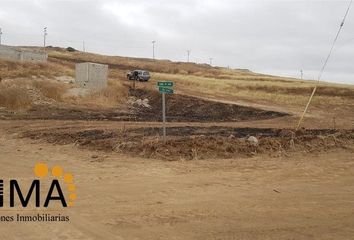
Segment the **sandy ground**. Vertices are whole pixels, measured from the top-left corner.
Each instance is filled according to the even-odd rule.
[[[296,154],[289,157],[272,158],[263,156],[244,158],[170,162],[159,160],[134,158],[114,153],[95,152],[78,148],[72,145],[52,145],[38,141],[19,139],[16,134],[16,126],[55,125],[55,121],[45,121],[32,123],[27,121],[22,122],[0,121],[0,175],[2,179],[14,178],[29,179],[32,175],[32,167],[39,161],[46,162],[51,166],[59,164],[73,173],[76,181],[78,198],[75,206],[64,211],[72,220],[68,223],[12,223],[0,222],[0,239],[165,239],[354,239],[354,150],[332,150],[326,153]],[[3,208],[1,214],[8,214],[7,208]],[[8,129],[12,129],[14,133],[8,133]]]
[[[40,135],[37,140],[19,137],[25,131],[57,133],[61,131],[100,130],[110,131],[144,127],[159,127],[160,111],[154,106],[152,111],[141,112],[139,107],[135,115],[130,116],[129,108],[117,109],[93,108],[81,106],[70,106],[65,103],[40,101],[35,108],[14,114],[0,107],[0,178],[6,182],[12,178],[30,184],[33,179],[33,168],[36,163],[43,162],[51,166],[59,165],[73,173],[78,196],[74,206],[69,208],[11,209],[7,206],[0,208],[0,218],[5,215],[46,213],[68,215],[71,222],[51,223],[24,223],[0,221],[0,240],[24,240],[51,239],[55,240],[126,239],[162,240],[169,239],[181,240],[194,239],[201,240],[210,239],[214,240],[301,239],[354,239],[354,154],[353,137],[342,146],[305,152],[301,150],[283,155],[256,154],[252,157],[235,157],[227,159],[185,160],[179,158],[175,161],[141,158],[110,151],[97,151],[72,143],[65,145],[47,143]],[[186,95],[181,102],[169,98],[167,102],[172,104],[168,110],[169,117],[175,108],[175,122],[166,124],[169,127],[205,127],[218,126],[240,128],[295,128],[304,107],[289,102],[285,104],[256,99],[237,99],[233,96],[204,93],[189,87],[186,89],[180,88],[175,92]],[[302,126],[308,129],[354,129],[354,106],[352,102],[329,107],[324,103],[310,107]],[[279,118],[264,117],[264,111],[284,112],[290,114]],[[160,107],[160,96],[151,94],[149,104]],[[237,115],[247,112],[245,107],[257,108],[246,118]],[[145,89],[156,89],[155,80],[151,82]],[[237,104],[244,107],[224,106],[220,103]],[[110,68],[126,69],[122,66],[111,64]],[[321,141],[323,136],[313,136]],[[146,98],[145,93],[137,98]],[[55,63],[61,60],[49,59]],[[198,117],[190,118],[192,113]],[[182,114],[184,118],[176,118]],[[121,122],[125,119],[131,122]]]

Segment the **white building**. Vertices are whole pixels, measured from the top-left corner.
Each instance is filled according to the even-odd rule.
[[[76,64],[76,74],[75,81],[78,86],[82,88],[95,89],[102,89],[106,87],[107,87],[108,65],[98,64],[96,63],[87,62],[83,63],[80,63]]]

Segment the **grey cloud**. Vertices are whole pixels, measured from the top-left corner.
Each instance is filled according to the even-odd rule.
[[[182,61],[186,60],[186,49],[192,49],[191,59],[198,62],[208,62],[209,57],[214,58],[213,63],[220,66],[230,66],[236,68],[248,68],[255,71],[298,77],[301,68],[310,79],[316,78],[349,2],[345,1],[272,1],[190,0],[174,1],[152,0],[148,1],[136,0],[126,1],[118,0],[64,1],[46,0],[10,1],[1,1],[0,16],[0,25],[3,29],[4,43],[16,45],[42,45],[42,27],[48,26],[48,44],[80,48],[84,39],[89,50],[105,54],[141,57],[151,57],[151,40],[157,40],[156,53],[159,58]],[[352,9],[327,69],[323,76],[325,80],[340,82],[354,83],[354,69],[351,65],[354,60],[354,9]]]

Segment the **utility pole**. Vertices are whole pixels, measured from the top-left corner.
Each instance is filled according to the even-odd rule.
[[[301,76],[301,80],[303,80],[303,70],[300,70]]]
[[[87,51],[85,49],[85,41],[83,41],[83,52]]]
[[[209,58],[209,63],[211,67],[212,63],[213,58]]]
[[[0,28],[0,46],[2,43],[2,36],[3,32],[2,34],[2,28]]]
[[[47,27],[44,27],[43,32],[43,44],[44,50],[45,52],[46,44],[46,36],[48,35],[47,32]]]
[[[153,61],[155,58],[155,45],[156,41],[154,40],[153,39],[152,44],[153,57]]]
[[[191,50],[187,50],[187,60],[188,64],[190,60],[190,56]]]

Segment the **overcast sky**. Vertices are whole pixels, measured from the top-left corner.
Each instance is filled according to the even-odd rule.
[[[48,27],[47,45],[66,47],[70,46],[82,50],[83,40],[88,51],[111,55],[146,57],[152,57],[152,40],[156,40],[156,57],[160,59],[169,59],[177,61],[187,61],[187,50],[191,49],[191,61],[199,63],[209,63],[209,58],[213,58],[213,65],[237,68],[246,68],[256,72],[268,73],[296,77],[300,77],[300,69],[304,70],[304,78],[316,79],[350,1],[296,1],[284,0],[280,1],[260,0],[247,1],[235,0],[148,0],[88,0],[0,0],[0,24],[3,34],[1,43],[11,45],[43,45],[43,27]],[[354,3],[350,12],[327,68],[322,78],[328,81],[349,83],[354,84]]]

